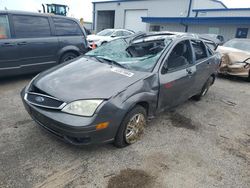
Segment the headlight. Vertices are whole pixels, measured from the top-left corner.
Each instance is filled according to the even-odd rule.
[[[87,117],[93,116],[93,115],[98,107],[103,101],[104,100],[78,100],[80,101],[75,101],[71,103],[70,103],[63,108],[62,111],[67,113],[76,115],[85,116],[89,116]]]

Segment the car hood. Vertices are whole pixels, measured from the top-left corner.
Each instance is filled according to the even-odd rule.
[[[90,35],[88,36],[87,37],[88,42],[89,41],[93,41],[104,40],[108,41],[112,39],[110,36],[102,36],[94,35]]]
[[[60,65],[40,74],[31,84],[43,92],[66,102],[68,102],[83,99],[108,99],[114,96],[123,91],[131,85],[140,80],[147,77],[151,73],[133,71],[113,66],[103,63],[101,63],[85,57],[83,57],[70,63]]]
[[[222,53],[222,56],[224,56],[225,63],[228,64],[233,64],[239,62],[243,62],[247,59],[250,58],[250,52],[240,50],[233,48],[221,46],[219,46],[217,50],[221,55]]]

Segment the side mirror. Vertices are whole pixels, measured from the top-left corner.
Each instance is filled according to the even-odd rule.
[[[116,37],[116,34],[112,34],[111,36],[112,38]]]

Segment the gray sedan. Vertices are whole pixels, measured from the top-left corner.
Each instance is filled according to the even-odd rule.
[[[220,60],[220,56],[211,49],[201,40],[189,36],[191,35],[179,34],[170,35],[167,33],[145,33],[124,38],[121,38],[108,43],[96,49],[77,59],[62,64],[40,74],[33,79],[27,87],[25,87],[21,93],[25,108],[38,125],[60,138],[70,143],[77,145],[84,145],[113,142],[118,147],[124,147],[134,143],[140,139],[143,134],[144,128],[149,117],[154,117],[157,113],[171,108],[187,100],[192,97],[198,100],[202,98],[207,92],[210,86],[214,83]]]

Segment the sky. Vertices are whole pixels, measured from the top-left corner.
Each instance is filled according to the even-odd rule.
[[[38,12],[38,10],[42,10],[42,4],[48,4],[52,3],[63,4],[68,5],[70,8],[69,16],[74,17],[78,19],[83,18],[85,22],[86,21],[92,21],[92,1],[94,0],[0,0],[0,10],[6,9],[5,8],[5,7],[10,10],[20,10],[27,11]],[[233,8],[250,8],[250,0],[222,0],[222,2],[226,4],[228,7]]]

